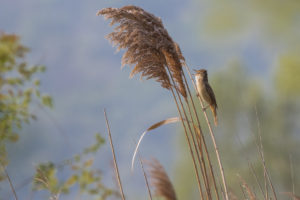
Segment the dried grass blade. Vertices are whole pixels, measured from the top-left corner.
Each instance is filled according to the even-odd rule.
[[[261,132],[260,123],[256,106],[255,107],[255,112],[257,121],[258,131],[259,141],[259,145],[256,141],[257,148],[263,165],[265,179],[266,185],[268,181],[271,188],[273,195],[275,199],[276,200],[277,200],[277,196],[272,182],[267,169],[265,160],[264,155],[264,153],[262,141],[262,137]],[[267,187],[266,188],[267,190]],[[267,193],[268,195],[268,192]]]
[[[248,196],[250,200],[256,200],[256,196],[250,187],[242,177],[238,174],[237,175],[241,181],[242,182],[242,186],[247,192]]]
[[[141,142],[146,133],[159,127],[163,125],[169,124],[171,123],[175,123],[181,120],[180,119],[179,117],[174,117],[166,119],[154,124],[147,129],[147,130],[143,132],[139,139],[137,144],[132,158],[131,168],[132,172],[134,168],[134,163],[137,152]]]
[[[114,164],[115,172],[116,173],[119,187],[122,199],[123,200],[125,200],[125,196],[123,190],[121,181],[119,172],[117,163],[116,159],[115,152],[112,140],[110,128],[107,117],[105,109],[104,110],[104,114],[106,122],[108,132],[110,143],[110,144],[112,151]]]

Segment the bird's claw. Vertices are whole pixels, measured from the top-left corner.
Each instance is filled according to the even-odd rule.
[[[202,109],[204,113],[208,107],[207,105],[206,107],[203,107]]]

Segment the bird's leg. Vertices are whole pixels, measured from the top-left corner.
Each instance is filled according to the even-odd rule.
[[[202,108],[203,112],[210,106],[208,105]]]

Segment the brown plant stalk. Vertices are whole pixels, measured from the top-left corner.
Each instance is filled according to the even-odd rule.
[[[119,189],[120,189],[120,193],[122,198],[122,200],[125,200],[125,196],[124,194],[122,185],[119,172],[117,163],[115,153],[114,146],[112,140],[110,128],[105,109],[104,110],[104,114],[106,122],[106,124],[108,132],[110,144],[113,156],[114,165],[115,173],[117,177]]]
[[[204,199],[201,183],[199,176],[199,174],[195,158],[193,150],[190,139],[186,126],[186,124],[184,122],[184,118],[178,102],[178,101],[174,92],[172,88],[171,90],[172,94],[178,111],[180,116],[181,121],[184,129],[184,131],[190,152],[192,159],[195,172],[197,180],[199,192],[200,192],[201,199]],[[178,92],[177,89],[176,91]]]
[[[266,162],[265,161],[263,148],[261,132],[260,123],[256,106],[255,107],[255,111],[257,122],[258,133],[259,139],[259,144],[256,140],[257,149],[259,153],[263,166],[264,171],[265,185],[268,182],[271,188],[271,190],[275,199],[276,200],[277,200],[277,196],[272,182],[266,166]],[[268,191],[267,189],[267,185],[266,187],[266,191]],[[265,193],[268,194],[268,192]]]
[[[146,172],[145,171],[143,162],[140,156],[138,155],[140,163],[143,173],[147,189],[150,200],[152,200],[152,196],[149,183]]]
[[[153,78],[160,83],[162,87],[171,91],[179,113],[186,137],[192,158],[201,197],[204,200],[198,168],[200,168],[207,199],[212,199],[210,190],[211,186],[209,181],[202,148],[204,147],[209,168],[213,181],[213,186],[218,200],[219,198],[214,173],[202,132],[198,116],[189,90],[189,97],[192,101],[193,107],[191,107],[188,98],[187,91],[188,85],[182,67],[185,61],[178,44],[174,42],[163,25],[160,19],[138,7],[134,6],[127,6],[120,8],[106,8],[99,11],[97,15],[102,15],[107,19],[111,19],[111,24],[120,23],[115,27],[114,32],[110,33],[107,37],[114,45],[118,46],[117,50],[127,49],[122,58],[122,66],[127,65],[133,65],[134,67],[129,77],[131,77],[141,72],[141,78],[151,79]],[[194,132],[189,123],[184,123],[184,119],[188,120],[188,114],[192,122],[194,128]],[[195,127],[200,127],[201,137],[197,136],[197,131]],[[191,109],[196,114],[197,126],[193,117]],[[226,183],[224,189],[227,195]],[[222,178],[225,177],[221,169]],[[188,113],[186,110],[185,105],[188,107]],[[184,97],[184,101],[180,98]],[[219,156],[217,151],[217,157]]]
[[[202,168],[204,167],[203,163],[201,162],[201,158],[199,154],[198,147],[195,141],[195,139],[196,129],[195,131],[194,129],[195,133],[194,135],[191,127],[189,122],[188,124],[187,122],[188,131],[190,132],[188,132],[190,136],[189,137],[191,138],[193,147],[192,146],[190,147],[192,152],[193,152],[192,156],[197,158],[197,160],[194,157],[193,160],[194,158],[193,162],[195,162],[195,169],[197,174],[197,179],[199,179],[199,174],[197,166],[196,161],[198,161],[199,166],[201,171],[201,173],[206,190],[204,190],[206,195],[207,199],[211,199],[210,191],[207,180],[207,177],[205,173],[206,170]],[[177,93],[177,97],[181,107],[183,114],[186,119],[188,119],[187,113],[183,104],[183,102],[180,95],[179,96],[178,91],[176,91]],[[189,105],[188,106],[189,112],[193,125],[194,123],[193,118],[191,113]],[[187,98],[184,98],[186,103],[187,105],[188,103]],[[170,76],[172,81],[174,81],[171,75]],[[199,180],[199,183],[201,188],[201,184]],[[195,150],[196,154],[194,154],[194,152]],[[189,145],[191,145],[190,143]],[[193,148],[194,146],[194,150]],[[195,126],[194,127],[195,129]],[[187,137],[188,139],[188,136]]]
[[[213,143],[217,158],[220,172],[221,174],[222,181],[224,189],[225,197],[226,200],[229,200],[228,193],[227,185],[224,171],[223,167],[219,153],[218,147],[215,138],[214,133],[213,131],[210,123],[205,109],[204,108],[203,100],[200,98],[200,94],[198,94],[198,91],[194,80],[191,74],[188,66],[186,65],[185,65],[191,80],[192,80],[193,85],[197,94],[201,107],[203,110],[204,115],[208,126],[211,138]]]
[[[205,164],[205,162],[203,158],[203,153],[202,146],[203,148],[204,146],[205,153],[207,160],[209,168],[209,169],[213,182],[214,189],[217,200],[219,200],[219,195],[216,183],[216,180],[212,166],[206,143],[203,133],[200,123],[197,111],[196,110],[195,104],[193,100],[187,80],[185,74],[183,74],[184,80],[187,87],[188,94],[189,94],[191,102],[192,102],[193,110],[196,117],[198,128],[199,126],[199,132],[197,135],[198,149],[199,147],[202,157],[201,155],[203,165],[206,165]],[[204,170],[205,169],[207,168],[204,166]],[[202,145],[201,143],[203,143],[203,146]],[[185,64],[184,64],[185,66],[187,65]],[[196,129],[195,132],[197,132]],[[187,103],[189,106],[188,102]]]

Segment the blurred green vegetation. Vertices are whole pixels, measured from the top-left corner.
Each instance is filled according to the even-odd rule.
[[[236,37],[247,32],[258,32],[255,36],[258,42],[263,43],[265,50],[274,53],[274,56],[266,58],[271,66],[264,66],[269,69],[266,77],[262,77],[259,69],[255,72],[249,70],[253,64],[237,53],[230,63],[220,66],[220,70],[208,73],[210,82],[215,92],[219,108],[219,125],[215,130],[222,157],[230,191],[237,195],[239,199],[242,199],[241,181],[237,174],[241,176],[255,192],[258,197],[262,198],[258,185],[249,167],[248,163],[252,164],[261,184],[264,185],[263,165],[257,149],[258,133],[261,132],[263,148],[265,154],[266,164],[279,199],[289,199],[283,192],[292,192],[292,184],[295,184],[295,188],[300,188],[300,151],[298,147],[300,143],[299,131],[300,107],[300,36],[300,1],[291,0],[282,2],[278,0],[272,1],[240,1],[234,0],[226,1],[213,0],[206,3],[205,16],[199,29],[205,33],[205,38],[218,41],[225,40],[229,37]],[[196,183],[185,178],[194,170],[185,163],[192,163],[187,157],[185,139],[181,135],[180,142],[182,160],[189,160],[188,162],[181,162],[176,170],[176,180],[179,199],[193,199],[196,191]],[[201,124],[208,135],[207,125],[203,117]],[[291,164],[295,171],[293,175],[294,183],[292,181]],[[200,2],[195,1],[195,5],[200,6]],[[239,41],[242,47],[245,41]],[[253,38],[245,38],[253,42]]]
[[[11,142],[15,142],[19,139],[18,131],[21,130],[24,123],[29,123],[32,119],[36,119],[36,117],[32,111],[32,107],[36,104],[48,107],[52,107],[52,100],[50,96],[41,93],[39,89],[40,85],[40,81],[36,77],[37,74],[45,71],[45,66],[37,65],[29,66],[26,61],[26,55],[29,51],[29,49],[20,43],[20,39],[17,35],[4,33],[0,32],[0,163],[2,166],[6,166],[8,162],[6,151],[6,146]]]
[[[95,134],[95,139],[96,143],[84,149],[82,153],[76,155],[71,159],[65,160],[61,163],[57,164],[53,163],[53,162],[41,163],[36,167],[36,173],[34,177],[33,184],[33,190],[41,190],[48,191],[50,198],[55,199],[59,199],[60,196],[66,195],[70,195],[75,192],[77,198],[81,197],[84,195],[90,199],[104,200],[112,196],[119,197],[119,193],[116,191],[107,187],[103,182],[103,176],[101,171],[93,168],[94,158],[94,154],[102,147],[105,142],[100,134]],[[58,174],[62,171],[66,171],[69,175],[63,179]]]
[[[19,36],[12,34],[0,33],[0,125],[0,165],[5,169],[9,162],[9,158],[6,152],[6,147],[12,143],[17,143],[19,136],[18,132],[22,129],[24,123],[29,124],[31,120],[37,119],[32,110],[35,106],[54,107],[51,96],[40,93],[40,81],[37,77],[37,73],[45,71],[45,66],[40,65],[28,66],[26,59],[26,55],[30,50],[21,44]],[[38,164],[36,168],[36,173],[32,181],[34,191],[44,190],[48,192],[51,199],[59,199],[59,195],[65,195],[70,194],[75,191],[77,196],[81,195],[85,195],[91,198],[102,200],[106,199],[111,196],[119,196],[118,192],[108,188],[103,182],[102,171],[93,168],[94,154],[98,152],[105,142],[99,133],[95,135],[95,144],[84,149],[82,153],[75,155],[72,159],[66,160],[58,164],[50,161]],[[0,181],[5,181],[8,175],[2,171],[0,173]],[[63,180],[61,171],[70,175]],[[77,190],[71,190],[75,187]]]
[[[275,45],[284,44],[287,49],[294,47],[299,50],[299,18],[300,2],[296,0],[289,0],[285,1],[277,0],[267,0],[263,1],[255,0],[246,0],[244,1],[232,0],[226,1],[214,0],[209,2],[195,1],[196,6],[202,7],[204,3],[206,7],[206,17],[203,19],[204,23],[204,27],[200,27],[213,38],[218,37],[223,38],[229,35],[237,35],[245,31],[257,31],[262,33],[264,43],[265,42],[275,42]]]

